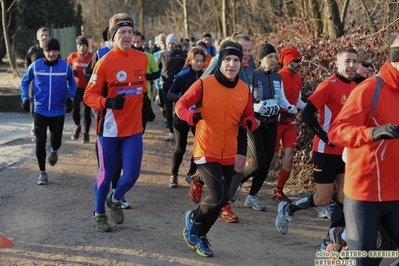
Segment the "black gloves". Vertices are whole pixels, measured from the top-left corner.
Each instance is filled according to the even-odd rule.
[[[372,138],[374,141],[382,139],[398,139],[399,137],[399,127],[398,125],[390,124],[385,124],[387,125],[380,126],[373,129],[372,130]]]
[[[245,123],[249,131],[252,131],[252,121],[248,119],[245,121]]]
[[[201,115],[201,112],[196,112],[193,116],[193,123],[196,124],[198,123],[198,121],[203,119]]]
[[[124,99],[125,93],[121,93],[123,94],[118,94],[116,97],[112,98],[107,98],[105,104],[106,108],[114,109],[119,110],[123,109],[123,108],[125,101],[125,97]]]
[[[67,98],[66,101],[66,108],[65,106],[66,113],[70,113],[72,111],[73,107],[73,99],[71,98]]]
[[[28,100],[24,100],[21,104],[21,106],[24,110],[29,112],[30,110],[30,101]]]

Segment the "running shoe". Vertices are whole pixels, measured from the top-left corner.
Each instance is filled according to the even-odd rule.
[[[322,252],[326,252],[327,247],[331,242],[329,235],[327,235],[325,239],[324,238],[320,246],[320,251]]]
[[[278,211],[277,209],[278,214],[275,221],[275,225],[277,229],[281,234],[286,235],[288,232],[288,226],[291,221],[292,221],[293,215],[288,213],[288,212],[286,209],[286,207],[291,203],[287,202],[280,202],[278,205]]]
[[[124,220],[124,214],[121,207],[121,202],[113,202],[112,200],[113,192],[110,192],[106,199],[106,203],[108,207],[111,211],[111,215],[110,217],[112,222],[113,222],[116,224],[123,224]]]
[[[273,196],[274,200],[281,202],[282,201],[291,202],[291,199],[284,194],[282,190],[280,190],[274,189],[274,193]]]
[[[191,186],[189,192],[189,199],[194,203],[198,203],[200,202],[204,184],[197,180],[197,178],[194,178],[192,181]]]
[[[178,177],[173,175],[170,177],[169,187],[172,188],[177,188],[178,186]]]
[[[76,126],[74,134],[71,136],[71,139],[75,140],[79,138],[81,130],[81,126],[79,125],[80,126]]]
[[[175,140],[175,136],[174,133],[170,133],[166,139],[166,141],[174,141]]]
[[[253,195],[248,195],[245,200],[244,205],[245,207],[249,207],[255,210],[260,211],[265,211],[265,207],[262,205],[257,196],[258,195],[251,196]]]
[[[220,215],[221,219],[222,219],[228,223],[234,223],[238,222],[238,216],[236,214],[235,215],[231,209],[231,205],[233,205],[229,202],[226,206],[221,209]]]
[[[111,230],[110,225],[109,225],[107,216],[104,214],[98,214],[93,217],[93,224],[96,230],[96,231],[101,232],[110,232]]]
[[[206,236],[202,236],[197,242],[195,246],[196,253],[201,256],[204,257],[211,257],[213,256],[213,252],[210,248],[211,245],[210,245],[209,241]]]
[[[239,194],[242,188],[242,185],[244,184],[240,183],[231,201],[234,202],[235,202],[238,197]]]
[[[84,133],[83,138],[84,139],[80,142],[83,143],[89,143],[90,139],[90,135],[88,133]]]
[[[329,236],[331,240],[332,243],[340,247],[348,246],[345,240],[343,238],[343,234],[345,230],[345,227],[334,227],[329,229]]]
[[[194,210],[190,210],[186,212],[185,219],[185,226],[183,230],[183,237],[185,241],[190,248],[195,249],[195,246],[199,240],[198,233],[198,226],[199,224],[195,222],[192,216],[193,216]]]
[[[48,176],[46,172],[40,172],[38,179],[36,183],[38,185],[47,185],[48,183]]]
[[[131,206],[129,202],[128,203],[124,197],[122,197],[121,200],[121,208],[124,209],[130,209],[130,205]]]
[[[57,163],[58,159],[58,156],[57,151],[50,151],[50,156],[48,157],[48,161],[51,166],[53,166]]]
[[[200,174],[192,174],[192,175],[188,173],[185,178],[185,181],[189,184],[191,185],[192,180],[198,176]]]
[[[328,206],[316,207],[316,212],[318,217],[321,218],[326,218],[331,219],[331,212],[330,205],[326,205]]]

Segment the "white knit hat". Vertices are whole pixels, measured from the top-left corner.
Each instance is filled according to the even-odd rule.
[[[168,44],[166,43],[171,43],[178,44],[178,40],[176,36],[173,34],[169,34],[166,39],[165,43]]]

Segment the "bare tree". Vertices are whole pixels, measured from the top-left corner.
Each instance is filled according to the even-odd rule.
[[[182,7],[183,11],[183,20],[185,32],[185,36],[190,36],[190,33],[188,19],[187,4],[187,0],[176,0],[177,3]]]
[[[16,66],[16,59],[14,53],[12,52],[10,38],[8,32],[7,14],[15,3],[15,1],[14,0],[7,10],[5,0],[0,0],[2,16],[2,27],[5,44],[10,66],[13,73],[13,76],[17,76],[16,75],[20,76]]]

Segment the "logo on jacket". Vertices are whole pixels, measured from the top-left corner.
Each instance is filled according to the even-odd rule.
[[[127,73],[125,71],[121,70],[122,71],[119,71],[116,75],[117,80],[120,82],[122,82],[126,80],[127,78]]]
[[[347,99],[346,95],[344,93],[341,99],[341,104],[345,104],[345,103]]]

